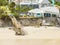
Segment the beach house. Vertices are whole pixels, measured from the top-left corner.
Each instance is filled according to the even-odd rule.
[[[49,6],[50,4],[51,3],[47,0],[27,0],[20,2],[21,7],[22,6],[26,6],[24,5],[29,6],[31,6],[29,7],[33,6],[33,8],[38,8],[46,6]]]
[[[54,6],[54,4],[55,3],[54,0],[52,0],[52,4],[48,0],[39,1],[43,3],[39,3],[39,5],[40,7],[39,8],[33,9],[32,10],[28,11],[28,14],[30,17],[32,14],[34,17],[42,17],[43,18],[43,22],[42,23],[45,22],[44,24],[46,25],[47,24],[47,25],[51,25],[52,22],[56,24],[58,15],[59,16],[59,9],[57,7]],[[44,1],[44,2],[43,2]],[[47,3],[48,2],[48,3]]]

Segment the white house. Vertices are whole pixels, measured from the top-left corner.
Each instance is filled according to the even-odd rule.
[[[43,7],[39,9],[35,9],[28,11],[28,15],[33,15],[35,17],[42,17],[40,16],[44,17],[45,13],[47,17],[49,16],[53,16],[53,14],[57,16],[59,16],[59,9],[56,7],[50,6],[52,7]]]
[[[43,25],[49,25],[58,24],[56,23],[57,21],[57,17],[59,17],[59,9],[58,8],[53,6],[48,6],[50,7],[42,7],[38,9],[35,9],[28,11],[28,14],[29,16],[40,17],[38,18],[42,17],[43,19],[43,23],[42,21]],[[59,25],[60,23],[60,17],[58,21],[59,21]]]
[[[33,6],[34,8],[38,8],[42,6],[42,7],[47,6],[51,5],[49,4],[51,3],[47,0],[9,0],[9,4],[11,2],[15,2],[16,4],[20,4],[22,6],[26,5],[29,6]]]
[[[47,0],[26,0],[22,2],[20,2],[20,5],[23,5],[21,6],[26,5],[31,6],[32,4],[32,6],[37,8],[47,6],[51,5],[49,4],[51,3]]]

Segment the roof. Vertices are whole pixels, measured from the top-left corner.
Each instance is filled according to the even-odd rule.
[[[44,13],[44,11],[40,9],[33,9],[27,12],[34,13]]]
[[[43,7],[39,9],[34,9],[27,12],[34,13],[45,13],[46,12],[57,13],[59,14],[59,9],[56,7]]]
[[[59,9],[56,7],[52,7],[54,6],[50,7],[45,7],[41,8],[42,10],[51,12],[55,13],[59,13]]]
[[[23,5],[30,4],[34,4],[45,3],[51,3],[47,0],[40,0],[34,1],[32,0],[32,2],[30,1],[25,2],[21,2],[19,3]]]
[[[26,5],[35,4],[39,4],[37,3],[26,2],[21,2],[20,5]]]

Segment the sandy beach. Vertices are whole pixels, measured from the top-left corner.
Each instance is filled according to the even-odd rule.
[[[15,33],[16,32],[14,32],[12,27],[8,27],[0,28],[0,45],[60,45],[60,27],[47,27],[49,26],[45,27],[46,26],[38,27],[33,27],[29,26],[27,27],[22,27],[22,31],[23,30],[25,35],[23,36],[24,35],[16,36]],[[11,28],[11,29],[10,30],[10,28]]]

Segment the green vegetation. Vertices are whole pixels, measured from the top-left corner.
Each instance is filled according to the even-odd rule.
[[[51,4],[52,2],[53,1],[49,0],[50,2]]]
[[[7,14],[9,13],[8,9],[9,10],[7,7],[8,3],[8,0],[0,0],[0,18],[8,17],[7,16]]]
[[[56,2],[55,4],[59,6],[60,6],[60,2]]]
[[[12,2],[8,5],[10,7],[8,8],[12,11],[10,12],[14,12],[15,8],[15,4],[16,3]]]
[[[33,9],[33,8],[26,6],[22,6],[24,7],[20,7],[20,12],[27,12],[32,9]]]
[[[8,6],[10,10],[12,15],[16,16],[15,17],[19,16],[19,14],[17,11],[18,11],[20,10],[15,11],[17,10],[15,10],[16,8],[16,4],[13,2],[11,2]]]
[[[13,16],[18,17],[22,11],[22,13],[23,13],[27,12],[33,8],[26,6],[20,6],[19,4],[17,5],[13,2],[12,1],[9,5],[8,2],[8,0],[0,0],[0,18],[8,16],[10,14],[15,15]]]
[[[9,4],[3,5],[5,4],[1,5],[0,6],[0,18],[8,18],[8,14],[9,16],[10,14],[16,16],[17,18],[18,14],[15,10],[15,3],[13,2],[11,3],[8,5]],[[1,2],[1,4],[2,4],[2,3]]]
[[[3,6],[8,4],[8,0],[0,0],[0,6]]]
[[[0,18],[8,18],[8,14],[12,13],[11,12],[7,6],[0,6]]]
[[[60,2],[55,1],[55,5],[56,5],[60,6]],[[52,4],[52,0],[48,0],[51,2]]]

